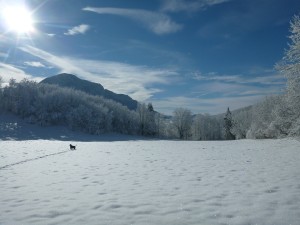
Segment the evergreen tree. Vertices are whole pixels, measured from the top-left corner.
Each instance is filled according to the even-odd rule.
[[[154,108],[152,104],[153,103],[148,103],[147,112],[147,135],[154,136],[156,133],[156,128],[155,113]]]
[[[231,113],[229,109],[229,106],[228,108],[224,118],[224,125],[225,139],[228,140],[233,140],[235,139],[235,135],[232,133],[233,123],[234,125]]]
[[[148,111],[150,112],[154,112],[154,109],[152,103],[150,103],[152,102],[148,103]]]

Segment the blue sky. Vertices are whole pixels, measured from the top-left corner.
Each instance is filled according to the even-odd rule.
[[[189,109],[194,113],[207,113],[214,114],[225,112],[228,107],[235,109],[255,103],[268,95],[281,93],[285,87],[285,80],[274,68],[275,63],[279,61],[288,45],[289,23],[292,16],[300,12],[300,1],[294,0],[124,0],[0,0],[1,11],[0,34],[0,74],[6,83],[12,77],[19,81],[24,78],[38,80],[63,72],[75,74],[81,78],[102,84],[105,88],[118,93],[126,94],[141,102],[152,102],[155,110],[171,115],[175,108],[181,107]],[[2,10],[12,5],[25,5],[34,21],[32,30],[24,33],[17,33],[9,25]]]

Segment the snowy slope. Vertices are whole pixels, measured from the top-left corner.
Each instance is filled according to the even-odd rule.
[[[155,141],[146,140],[74,142],[78,146],[76,151],[68,150],[69,141],[32,140],[28,141],[0,141],[0,225],[54,224],[75,225],[87,224],[92,225],[113,224],[117,225],[130,224],[144,225],[149,224],[166,224],[175,225],[192,224],[219,225],[223,224],[242,225],[258,224],[265,225],[299,225],[300,216],[300,141],[285,139],[283,140],[255,140],[208,142]]]
[[[56,140],[71,141],[75,140],[80,141],[106,141],[125,140],[123,141],[132,140],[137,140],[146,139],[146,138],[127,135],[114,134],[92,135],[86,134],[84,133],[71,131],[71,130],[64,126],[51,126],[43,127],[34,124],[30,124],[24,120],[19,117],[15,116],[11,114],[0,114],[0,140],[16,140],[20,141],[27,140]]]

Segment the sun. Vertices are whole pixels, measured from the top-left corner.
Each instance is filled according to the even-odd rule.
[[[3,15],[5,23],[9,31],[11,31],[15,32],[19,34],[30,33],[34,31],[34,22],[31,13],[25,6],[21,5],[18,5],[14,6],[7,6],[7,7],[3,9]]]

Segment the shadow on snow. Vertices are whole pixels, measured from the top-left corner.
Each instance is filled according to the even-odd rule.
[[[123,141],[151,140],[141,136],[120,134],[114,133],[108,134],[92,135],[79,132],[73,131],[63,126],[52,126],[42,127],[34,124],[30,124],[16,116],[5,114],[0,114],[0,140],[14,140],[18,141],[29,140],[49,140],[72,141],[78,141],[87,142],[100,141],[104,142]]]

